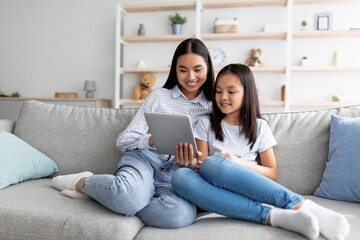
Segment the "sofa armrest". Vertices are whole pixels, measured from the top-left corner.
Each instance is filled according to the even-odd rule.
[[[0,119],[0,131],[4,130],[11,133],[14,133],[14,129],[15,127],[16,121],[7,119]]]

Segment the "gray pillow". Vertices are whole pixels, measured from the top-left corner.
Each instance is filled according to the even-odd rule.
[[[122,154],[116,147],[116,140],[118,136],[126,127],[134,115],[138,111],[135,109],[127,109],[119,110],[106,108],[78,107],[49,104],[31,100],[24,103],[20,111],[19,117],[15,129],[15,134],[17,136],[55,161],[59,168],[59,174],[66,174],[84,171],[91,171],[95,173],[114,173],[115,170]]]

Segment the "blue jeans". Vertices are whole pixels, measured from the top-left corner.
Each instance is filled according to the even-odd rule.
[[[220,156],[212,156],[203,160],[199,173],[187,168],[182,168],[176,171],[171,180],[174,191],[180,196],[195,204],[198,208],[230,217],[255,222],[266,225],[271,208],[262,204],[272,205],[276,207],[290,209],[296,206],[303,201],[304,197],[289,190],[272,180],[258,173],[228,159]]]
[[[82,192],[91,197],[105,207],[115,212],[129,216],[137,215],[146,225],[162,228],[177,228],[186,226],[192,224],[196,216],[196,207],[192,204],[176,195],[172,190],[170,181],[173,174],[180,166],[176,163],[174,158],[168,159],[167,156],[157,154],[155,150],[144,149],[143,150],[126,152],[122,157],[114,175],[105,174],[89,176],[83,183],[82,188]]]

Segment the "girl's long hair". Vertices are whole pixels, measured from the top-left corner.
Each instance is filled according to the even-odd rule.
[[[210,54],[207,48],[204,43],[200,40],[196,38],[189,38],[180,43],[176,49],[173,57],[169,74],[167,80],[163,86],[163,88],[171,89],[178,84],[178,80],[176,70],[177,61],[180,56],[188,53],[192,53],[197,54],[203,57],[207,65],[208,70],[207,77],[205,83],[201,87],[207,99],[210,100],[212,99],[213,88],[214,84],[214,72]]]
[[[224,141],[224,136],[223,131],[221,125],[222,120],[225,116],[218,107],[216,101],[215,97],[216,91],[216,85],[219,78],[226,74],[232,74],[237,76],[244,88],[244,99],[242,109],[241,107],[240,121],[242,124],[242,130],[240,131],[240,135],[243,134],[248,141],[249,139],[250,149],[252,149],[256,141],[257,137],[257,119],[262,118],[261,116],[259,103],[257,91],[253,74],[249,67],[245,65],[241,64],[230,64],[226,66],[218,73],[213,91],[213,111],[211,115],[211,127],[215,133],[216,139],[222,142]]]

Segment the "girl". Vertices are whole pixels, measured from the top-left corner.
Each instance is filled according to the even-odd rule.
[[[119,163],[114,175],[103,174],[94,176],[91,172],[84,172],[76,174],[55,177],[51,184],[65,195],[72,197],[84,196],[80,192],[91,197],[110,210],[129,216],[137,215],[146,225],[163,228],[177,228],[192,224],[196,216],[196,207],[173,193],[170,181],[173,173],[182,166],[194,165],[194,160],[191,155],[181,155],[182,163],[177,165],[174,157],[157,154],[144,117],[144,112],[173,112],[190,115],[193,128],[201,115],[209,114],[212,108],[211,103],[214,80],[213,68],[209,52],[205,45],[199,39],[191,38],[180,43],[174,54],[169,75],[163,88],[154,89],[147,98],[129,125],[119,136],[117,140],[117,147],[124,153]],[[190,152],[187,145],[183,152]]]
[[[345,239],[349,233],[349,225],[344,216],[333,211],[322,207],[285,188],[274,181],[277,177],[276,163],[273,148],[276,142],[266,121],[261,118],[259,103],[254,78],[249,67],[239,64],[230,64],[222,69],[219,73],[215,84],[213,102],[213,111],[210,118],[204,117],[200,119],[195,129],[195,135],[200,156],[194,171],[184,168],[178,169],[172,178],[172,185],[175,192],[202,209],[231,217],[279,227],[302,234],[311,239],[317,238],[320,232],[329,239]],[[177,152],[177,160],[181,161],[183,149],[179,148]],[[261,165],[257,165],[256,158],[259,153]],[[266,206],[261,203],[274,206],[275,207]]]

